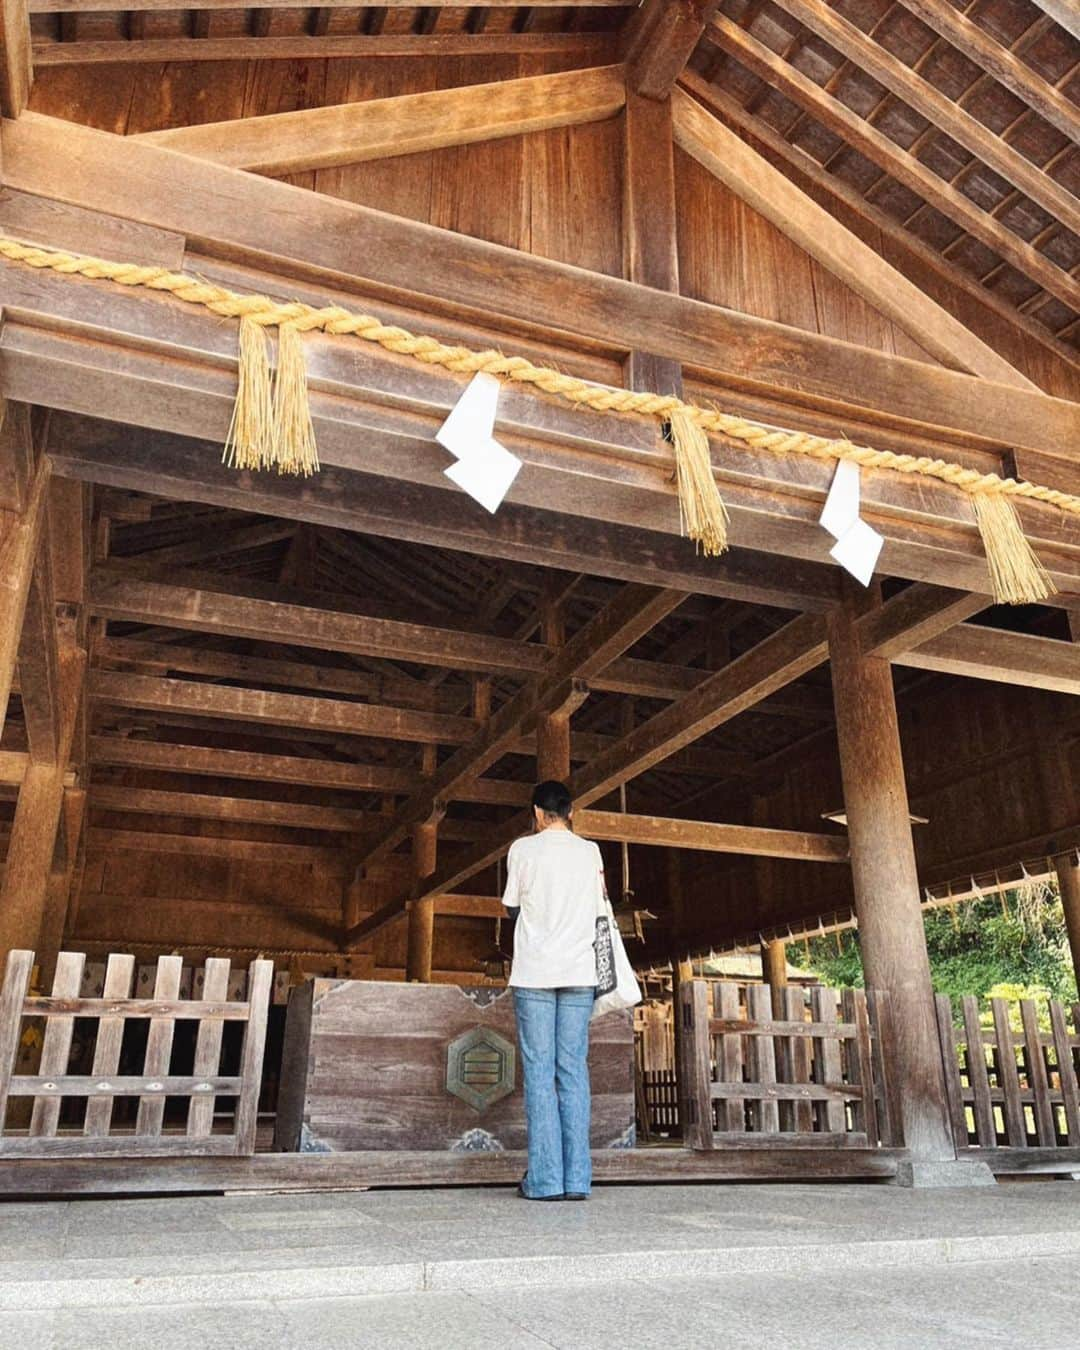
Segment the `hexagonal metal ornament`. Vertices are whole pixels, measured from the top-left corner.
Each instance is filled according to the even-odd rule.
[[[516,1047],[499,1033],[481,1026],[477,1026],[455,1038],[447,1047],[446,1089],[479,1112],[513,1092],[516,1072]]]

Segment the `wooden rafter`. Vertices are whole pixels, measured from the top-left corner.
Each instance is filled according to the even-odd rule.
[[[1080,233],[1080,201],[1018,151],[926,80],[821,0],[776,0],[782,9],[893,94],[1018,189],[1073,233]]]
[[[1080,13],[1077,9],[1074,0],[1033,0],[1034,4],[1047,15],[1052,18],[1076,39],[1080,41]]]
[[[1028,64],[995,39],[984,29],[946,0],[899,0],[900,4],[1019,98],[1036,113],[1064,133],[1074,144],[1080,141],[1080,111],[1063,93],[1042,77]],[[1046,0],[1040,7],[1046,10],[1050,4],[1060,4],[1063,9],[1073,9],[1073,0]]]
[[[708,32],[711,39],[768,85],[777,88],[829,130],[950,219],[1071,310],[1080,310],[1080,284],[1032,245],[983,211],[971,200],[749,32],[723,16],[716,17]]]
[[[621,66],[611,66],[409,94],[390,98],[144,133],[137,139],[228,166],[269,175],[281,175],[360,162],[602,120],[619,112],[626,98]]]
[[[575,813],[575,826],[587,837],[598,840],[619,841],[643,845],[822,862],[846,863],[848,856],[847,840],[844,836],[774,829],[748,825],[737,825],[586,809]]]
[[[1080,695],[1080,646],[1072,642],[1010,632],[962,623],[947,632],[892,658],[894,663],[918,669]]]
[[[679,145],[737,194],[925,348],[933,356],[970,373],[1025,388],[1036,387],[1004,359],[805,194],[733,132],[681,90],[674,91],[675,133]]]
[[[29,0],[29,12],[34,13],[89,13],[114,9],[118,0]],[[634,0],[529,0],[529,7],[534,9],[605,8],[626,8]],[[124,0],[125,9],[130,12],[173,11],[176,7],[176,0]],[[481,10],[517,9],[516,0],[472,0],[469,8]],[[250,9],[295,9],[295,0],[251,0],[244,7]],[[199,0],[198,10],[210,11],[236,8],[234,0]],[[379,9],[416,9],[415,0],[380,0]],[[428,0],[424,7],[429,10],[461,9],[459,0]],[[319,9],[352,8],[350,0],[322,0]]]
[[[989,312],[995,325],[1003,323],[1021,332],[1027,340],[1035,341],[1055,358],[1079,366],[1080,356],[1075,349],[1055,339],[1048,329],[1016,308],[926,243],[840,177],[828,171],[804,149],[791,142],[763,120],[752,115],[734,96],[689,70],[682,76],[682,84],[700,101],[746,137],[752,139],[791,170],[796,177],[852,211],[919,268],[928,269],[951,288],[956,288]]]

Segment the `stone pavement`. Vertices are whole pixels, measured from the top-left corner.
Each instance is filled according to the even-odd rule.
[[[0,1204],[0,1346],[30,1345],[36,1350],[164,1350],[201,1345],[276,1350],[382,1347],[487,1350],[548,1346],[579,1350],[691,1350],[733,1335],[802,1348],[1023,1346],[1027,1350],[1080,1348],[1080,1286],[1074,1277],[1080,1246],[1080,1184],[1043,1182],[951,1191],[910,1191],[879,1185],[604,1186],[588,1205],[527,1204],[505,1188]]]

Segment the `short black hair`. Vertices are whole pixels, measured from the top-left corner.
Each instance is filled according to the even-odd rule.
[[[570,817],[572,806],[572,797],[565,784],[556,780],[547,780],[535,785],[532,795],[532,805],[542,811],[545,816],[556,817],[565,820]]]

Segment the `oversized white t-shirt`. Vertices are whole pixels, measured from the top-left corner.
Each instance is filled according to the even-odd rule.
[[[595,924],[603,888],[603,861],[598,845],[563,828],[550,828],[516,840],[509,849],[507,879],[503,902],[508,909],[521,906],[514,933],[514,956],[509,984],[513,987],[554,988],[596,986]]]

